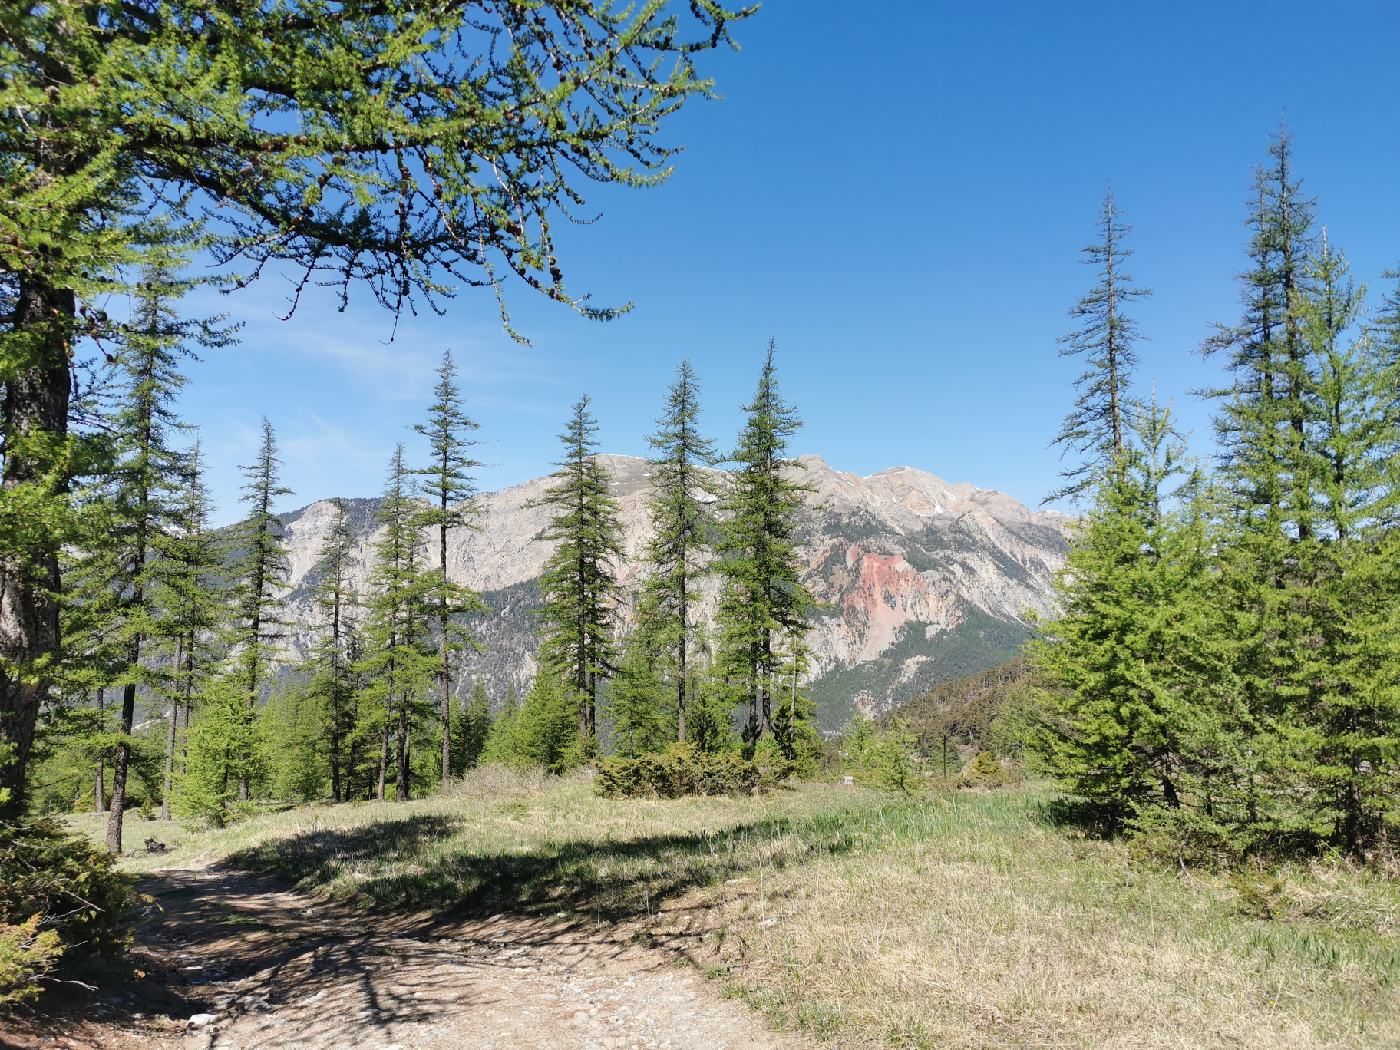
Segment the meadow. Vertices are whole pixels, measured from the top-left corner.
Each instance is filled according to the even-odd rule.
[[[950,791],[905,797],[830,784],[801,784],[758,798],[611,801],[597,797],[586,777],[548,778],[485,768],[433,798],[410,802],[301,807],[257,816],[220,830],[134,820],[131,842],[154,836],[169,850],[124,860],[132,871],[217,864],[274,874],[301,888],[372,911],[466,917],[504,912],[559,916],[615,927],[691,963],[760,1010],[777,1027],[803,1030],[838,1047],[1400,1047],[1400,883],[1389,873],[1332,861],[1222,874],[1174,868],[1056,822],[1051,791],[1038,784],[993,791]]]

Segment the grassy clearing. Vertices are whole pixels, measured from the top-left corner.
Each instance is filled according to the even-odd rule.
[[[384,910],[452,913],[569,910],[604,923],[623,923],[688,956],[785,1026],[804,1028],[844,1046],[1261,1047],[1400,1047],[1400,884],[1344,865],[1300,867],[1247,878],[1185,874],[1134,861],[1123,845],[1082,839],[1043,819],[1045,794],[1037,789],[898,800],[858,790],[809,785],[756,800],[604,801],[583,781],[540,783],[496,773],[474,777],[450,795],[404,804],[313,807],[263,816],[222,831],[194,832],[164,824],[132,827],[132,842],[151,834],[172,846],[171,853],[129,861],[136,868],[217,860],[279,874],[316,891]]]

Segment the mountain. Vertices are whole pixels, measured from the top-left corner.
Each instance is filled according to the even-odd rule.
[[[1064,559],[1068,518],[1056,513],[1031,511],[1005,494],[962,483],[952,484],[921,470],[901,466],[863,477],[835,470],[818,456],[800,458],[802,478],[812,488],[798,531],[810,589],[822,605],[809,638],[815,657],[810,687],[824,728],[837,729],[856,707],[878,714],[942,681],[990,668],[1013,656],[1030,633],[1027,614],[1051,611],[1052,578]],[[447,550],[450,575],[480,592],[490,609],[474,626],[481,649],[466,656],[459,689],[484,678],[489,694],[499,701],[509,685],[520,692],[534,673],[534,612],[539,600],[537,581],[551,547],[540,538],[549,512],[533,504],[551,482],[541,478],[479,497],[479,529],[454,534]],[[312,574],[333,513],[330,503],[323,500],[283,517],[290,565],[288,660],[304,654],[313,634]],[[601,456],[611,474],[625,532],[626,559],[619,572],[624,585],[637,581],[637,560],[648,540],[648,463],[640,458]],[[357,544],[356,584],[364,587],[373,540],[376,500],[346,500]],[[711,578],[704,589],[706,610],[713,609],[717,583]]]

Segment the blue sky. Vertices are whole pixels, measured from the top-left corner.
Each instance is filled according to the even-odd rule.
[[[1145,335],[1139,381],[1170,400],[1205,447],[1210,411],[1188,395],[1214,373],[1195,351],[1214,322],[1236,319],[1245,191],[1281,118],[1293,129],[1298,167],[1330,233],[1374,291],[1400,256],[1400,7],[1389,0],[1312,3],[974,3],[771,0],[738,32],[743,52],[709,57],[723,102],[693,102],[669,130],[686,148],[668,185],[653,190],[591,192],[600,222],[568,231],[561,253],[572,287],[606,303],[636,302],[632,314],[608,324],[589,322],[519,286],[507,288],[515,323],[535,344],[523,350],[502,333],[490,293],[465,291],[442,317],[404,318],[391,345],[392,320],[363,297],[342,315],[330,295],[310,298],[284,323],[286,284],[275,276],[216,304],[245,325],[242,344],[193,365],[183,412],[202,429],[222,522],[237,517],[237,464],[251,459],[260,414],[272,419],[283,447],[289,509],[322,497],[378,493],[390,452],[424,413],[438,356],[450,346],[462,367],[468,407],[481,425],[482,488],[498,488],[547,471],[568,406],[584,391],[593,396],[606,451],[645,455],[645,440],[677,362],[690,356],[703,382],[707,426],[723,447],[731,444],[769,337],[778,340],[781,384],[807,421],[795,447],[862,475],[902,463],[1007,492],[1030,504],[1054,487],[1058,455],[1046,447],[1069,403],[1076,365],[1055,353],[1069,307],[1092,277],[1078,261],[1108,182],[1134,228],[1134,273],[1155,295],[1136,312]]]

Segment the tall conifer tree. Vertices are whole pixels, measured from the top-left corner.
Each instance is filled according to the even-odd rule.
[[[417,525],[421,508],[416,504],[402,444],[391,458],[385,489],[379,508],[380,537],[375,546],[364,632],[365,653],[360,665],[379,707],[381,747],[376,796],[384,798],[392,740],[396,800],[405,802],[411,794],[410,748],[414,731],[421,723],[427,708],[427,692],[439,666],[431,632],[437,576],[425,570],[422,534]]]
[[[719,608],[719,660],[725,679],[749,708],[743,736],[750,750],[772,727],[773,701],[784,674],[784,664],[797,656],[814,602],[801,580],[801,564],[795,545],[796,518],[808,489],[791,475],[801,464],[787,458],[788,443],[801,424],[795,410],[780,398],[775,363],[775,345],[770,343],[753,400],[746,407],[746,422],[733,458],[738,465],[723,505],[727,515],[717,566],[724,582]]]
[[[587,395],[574,404],[568,425],[560,437],[565,452],[553,475],[554,483],[538,501],[553,512],[543,538],[557,544],[540,579],[545,602],[542,611],[541,674],[553,673],[576,697],[578,735],[591,746],[596,737],[599,683],[615,671],[614,613],[619,593],[613,569],[622,552],[622,535],[617,506],[609,491],[610,475],[597,456],[596,425]]]
[[[1061,340],[1061,355],[1082,358],[1085,369],[1074,382],[1078,395],[1053,444],[1061,446],[1062,455],[1074,455],[1079,461],[1062,472],[1065,484],[1046,500],[1083,497],[1125,451],[1133,428],[1132,376],[1138,360],[1135,345],[1141,336],[1128,308],[1151,293],[1137,285],[1124,267],[1132,254],[1125,241],[1132,229],[1124,223],[1110,189],[1105,195],[1100,214],[1098,241],[1083,249],[1085,263],[1096,268],[1096,283],[1069,312],[1081,326]]]
[[[693,653],[695,628],[692,618],[709,553],[716,538],[712,510],[719,490],[711,469],[719,459],[713,443],[699,429],[699,388],[690,361],[682,361],[668,394],[665,409],[649,442],[654,455],[650,463],[652,494],[649,506],[653,535],[646,554],[647,575],[641,602],[638,630],[645,643],[665,654],[664,675],[670,678],[675,701],[676,740],[686,741],[688,697],[694,689]]]
[[[195,283],[178,275],[185,262],[184,232],[163,226],[152,231],[146,266],[136,288],[132,319],[124,326],[116,363],[123,385],[121,400],[111,425],[116,457],[109,476],[110,514],[98,557],[111,567],[108,585],[115,595],[113,638],[121,651],[119,735],[112,759],[113,785],[106,839],[107,850],[120,854],[133,722],[139,688],[163,688],[166,676],[152,665],[153,649],[174,633],[159,601],[162,579],[172,564],[160,555],[163,542],[181,529],[180,495],[187,476],[186,453],[172,444],[172,437],[183,428],[172,406],[185,381],[180,362],[197,348],[223,346],[230,337],[217,321],[187,321],[176,314],[176,303]]]
[[[243,501],[249,513],[234,531],[239,553],[232,572],[235,616],[232,639],[235,648],[229,686],[242,698],[242,712],[229,711],[238,728],[235,759],[240,765],[237,775],[239,799],[249,799],[254,764],[253,737],[254,711],[269,679],[273,654],[281,626],[279,593],[286,583],[289,567],[282,545],[283,526],[273,507],[279,497],[291,494],[280,482],[280,463],[273,426],[263,417],[258,454],[253,464],[243,467]]]
[[[451,529],[473,527],[475,485],[473,471],[482,465],[469,454],[476,441],[472,436],[478,425],[465,413],[451,353],[446,351],[441,361],[428,421],[414,429],[429,440],[432,464],[414,473],[427,477],[424,488],[428,506],[419,520],[435,530],[438,550],[438,580],[432,600],[435,607],[439,646],[439,666],[437,676],[439,718],[441,722],[441,774],[444,781],[451,775],[451,697],[452,655],[465,632],[461,616],[484,608],[476,593],[451,581],[448,566],[448,537]]]
[[[201,691],[217,657],[219,629],[224,625],[226,597],[222,583],[223,552],[210,527],[210,499],[205,485],[202,448],[197,442],[189,454],[187,475],[177,500],[176,528],[162,543],[160,555],[167,563],[161,579],[160,601],[167,617],[167,631],[173,641],[172,681],[168,691],[169,707],[165,769],[161,817],[169,820],[175,776],[175,753],[181,724],[188,725],[195,699]]]
[[[333,515],[314,571],[317,581],[312,600],[321,619],[319,636],[311,653],[312,675],[308,691],[323,703],[325,749],[332,800],[338,803],[346,798],[346,747],[354,687],[349,650],[350,622],[358,599],[351,582],[353,538],[344,501],[337,498],[331,501]]]

